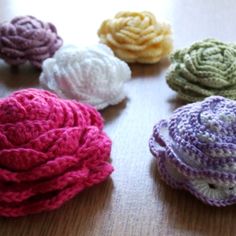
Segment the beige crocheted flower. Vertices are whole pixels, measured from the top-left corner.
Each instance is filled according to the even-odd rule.
[[[109,19],[104,21],[101,26],[98,32],[99,37],[101,42],[109,46],[114,52],[117,56],[124,60],[128,62],[153,63],[157,62],[162,58],[168,55],[172,51],[172,47],[171,30],[169,25],[165,23],[161,23],[157,22],[155,17],[152,13],[144,11],[146,12],[120,12],[116,15],[114,19]]]

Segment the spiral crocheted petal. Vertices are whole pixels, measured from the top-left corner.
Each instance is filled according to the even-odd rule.
[[[14,18],[11,22],[0,25],[0,58],[4,59],[8,63],[11,65],[19,65],[24,63],[28,61],[35,66],[40,68],[44,60],[50,57],[61,47],[62,43],[62,39],[57,35],[57,31],[54,25],[50,23],[45,23],[32,16],[23,16]]]
[[[56,191],[44,196],[41,196],[41,200],[35,201],[23,202],[26,204],[20,205],[19,203],[11,205],[6,202],[4,206],[0,206],[0,211],[2,216],[9,217],[17,217],[26,215],[30,214],[39,213],[45,211],[53,210],[62,206],[62,204],[74,197],[77,194],[87,187],[89,187],[94,184],[104,181],[107,177],[112,171],[111,166],[107,164],[99,167],[103,170],[101,171],[98,170],[94,173],[85,181],[81,183],[77,181],[74,185],[67,187],[60,191]]]
[[[194,43],[191,47],[174,52],[171,56],[172,65],[171,65],[167,74],[167,83],[173,90],[177,91],[181,98],[188,101],[196,101],[201,100],[210,95],[219,95],[234,99],[236,99],[234,91],[236,86],[236,47],[232,44],[228,44],[212,39],[209,39]]]
[[[45,90],[31,89],[16,91],[8,97],[0,100],[0,114],[1,118],[0,123],[0,215],[14,217],[56,209],[85,188],[91,186],[100,182],[110,175],[113,169],[108,162],[111,149],[111,141],[102,130],[103,126],[103,121],[100,114],[93,108],[75,101],[65,100],[59,98],[55,95]]]
[[[128,62],[153,63],[157,62],[164,57],[168,56],[172,49],[171,31],[169,25],[164,23],[160,23],[156,21],[155,17],[152,13],[148,12],[120,12],[116,14],[114,19],[105,20],[101,25],[98,34],[100,38],[101,43],[108,45],[114,52],[117,56],[124,60]]]
[[[82,102],[90,104],[94,106],[98,109],[102,109],[110,105],[117,104],[125,98],[125,94],[123,89],[123,85],[131,76],[131,72],[127,64],[115,57],[110,49],[105,45],[99,44],[92,47],[79,48],[75,46],[70,45],[62,47],[54,56],[54,57],[45,61],[42,68],[44,70],[40,76],[40,81],[43,86],[55,92],[62,97],[76,99]]]
[[[190,104],[182,107],[176,110],[169,120],[160,121],[154,128],[153,134],[150,140],[149,144],[151,152],[157,159],[158,169],[163,179],[174,188],[183,188],[189,191],[202,201],[208,204],[218,206],[223,206],[236,203],[236,128],[235,124],[236,120],[236,102],[219,96],[212,96],[202,101]]]

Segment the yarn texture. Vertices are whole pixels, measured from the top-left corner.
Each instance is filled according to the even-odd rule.
[[[109,46],[119,58],[128,62],[151,63],[155,63],[159,61],[164,57],[165,57],[172,51],[172,47],[171,30],[169,24],[157,22],[155,16],[151,13],[146,11],[142,12],[133,12],[123,11],[125,12],[120,12],[112,19],[105,20],[100,27],[98,33],[101,42]]]
[[[170,87],[177,92],[182,99],[189,101],[198,101],[203,99],[208,96],[217,95],[223,96],[232,99],[236,99],[236,45],[224,43],[213,39],[207,39],[193,44],[192,46],[177,51],[171,55],[171,61],[172,63],[167,74],[167,82]]]
[[[98,109],[102,109],[110,105],[114,105],[122,101],[126,96],[124,89],[124,83],[131,78],[131,72],[127,64],[115,57],[111,49],[101,43],[90,47],[78,47],[71,45],[64,46],[56,52],[53,58],[48,59],[43,63],[42,72],[40,76],[40,82],[44,88],[47,88],[55,92],[61,97],[79,100],[79,101],[93,105]]]
[[[58,48],[60,48],[62,44],[62,39],[58,36],[56,28],[53,24],[43,22],[32,16],[23,16],[21,17],[17,17],[13,19],[8,23],[4,23],[0,25],[0,58],[4,59],[8,64],[13,65],[20,65],[25,63],[28,61],[36,67],[41,68],[42,62],[46,59],[52,56]]]
[[[156,157],[159,171],[162,178],[171,186],[175,188],[182,188],[189,191],[204,203],[219,207],[229,205],[236,203],[236,125],[236,102],[219,96],[212,96],[200,102],[193,103],[182,107],[176,110],[170,119],[160,121],[154,128],[153,134],[150,140],[149,144],[152,154]]]
[[[0,100],[0,209],[0,216],[11,217],[15,217],[57,209],[64,203],[72,198],[84,189],[105,180],[111,173],[113,169],[110,163],[108,162],[111,149],[111,141],[102,130],[103,126],[103,121],[99,113],[93,108],[75,101],[60,99],[55,95],[45,90],[31,89],[17,91],[5,99]]]

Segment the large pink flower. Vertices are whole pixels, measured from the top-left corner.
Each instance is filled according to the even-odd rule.
[[[92,107],[73,101],[60,99],[55,95],[47,91],[34,89],[27,89],[16,92],[4,99],[0,100],[0,209],[0,215],[14,217],[56,209],[85,188],[98,183],[104,180],[109,176],[113,169],[108,162],[111,149],[111,141],[102,130],[103,126],[103,122],[99,113]]]

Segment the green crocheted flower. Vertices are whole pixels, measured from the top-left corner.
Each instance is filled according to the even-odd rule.
[[[236,44],[228,44],[212,39],[207,39],[200,42],[194,43],[191,47],[182,49],[177,51],[171,55],[171,61],[172,63],[167,74],[167,82],[170,87],[177,92],[182,99],[189,101],[196,101],[201,100],[208,96],[215,95],[219,95],[233,99],[236,99]]]

